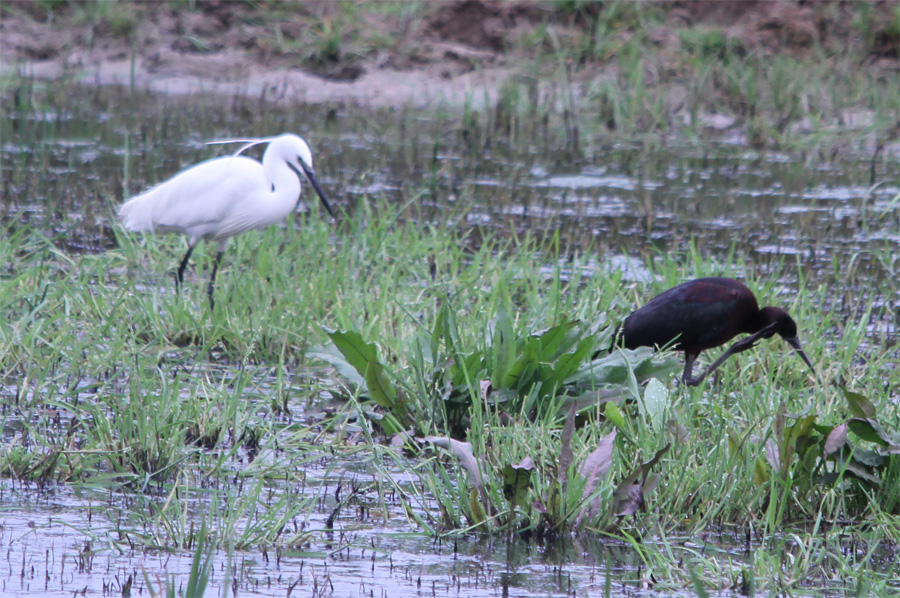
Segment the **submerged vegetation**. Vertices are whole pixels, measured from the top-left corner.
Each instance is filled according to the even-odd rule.
[[[654,5],[611,3],[603,22],[586,3],[562,3],[558,11],[591,24],[574,30],[564,53],[554,27],[537,28],[529,42],[552,56],[535,59],[535,74],[555,62],[562,84],[549,93],[513,78],[486,107],[476,101],[432,112],[273,105],[262,98],[158,97],[132,89],[83,87],[69,80],[47,83],[20,76],[3,81],[0,277],[0,491],[5,497],[75,490],[88,501],[77,558],[83,572],[97,553],[175,553],[194,560],[189,580],[139,574],[129,580],[154,592],[200,592],[223,568],[239,588],[239,570],[211,564],[243,551],[279,562],[307,558],[332,562],[360,549],[366,564],[381,550],[360,528],[400,527],[438,539],[500,538],[510,566],[517,544],[537,540],[566,558],[570,541],[580,554],[601,540],[591,574],[614,567],[626,584],[669,590],[801,593],[806,588],[863,595],[896,591],[900,517],[900,361],[895,300],[899,293],[897,156],[878,150],[896,119],[896,80],[843,87],[841,69],[817,72],[788,57],[769,59],[719,32],[682,31],[679,70],[693,85],[690,123],[672,121],[664,91],[644,79],[652,56],[639,52],[641,35],[616,40],[613,28],[647,32],[660,18]],[[221,150],[202,142],[236,135],[236,128],[265,134],[295,131],[311,141],[318,175],[342,213],[333,224],[301,211],[282,226],[241,236],[226,256],[213,310],[202,283],[215,249],[201,246],[180,294],[171,280],[184,239],[131,235],[113,222],[121,199]],[[609,350],[617,322],[635,306],[679,281],[705,275],[741,277],[764,302],[789,308],[820,376],[816,379],[778,343],[761,343],[697,388],[677,386],[678,360],[665,352]],[[814,121],[799,138],[792,123],[834,111],[837,105],[862,107],[874,116],[863,137]],[[753,150],[711,142],[698,117],[708,110],[740,116]],[[604,59],[620,62],[616,82],[580,80],[584,93],[570,95],[578,69]],[[322,64],[352,46],[324,41],[348,24],[320,22]],[[291,582],[327,587],[333,577],[302,569]],[[831,76],[834,105],[822,106],[814,97]],[[409,26],[430,10],[425,3],[408,5]],[[628,550],[631,566],[611,564],[618,549]],[[683,144],[662,149],[676,126]],[[75,10],[66,3],[43,2],[43,10]],[[113,31],[129,36],[126,18]],[[53,521],[30,528],[38,537]],[[764,152],[775,146],[798,154]]]

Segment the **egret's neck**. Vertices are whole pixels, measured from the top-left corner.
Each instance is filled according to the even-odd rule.
[[[295,208],[300,196],[301,184],[297,175],[282,158],[273,155],[268,151],[263,157],[262,163],[264,172],[269,185],[269,190],[274,201],[286,213]]]

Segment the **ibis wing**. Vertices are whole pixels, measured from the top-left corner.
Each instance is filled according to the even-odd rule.
[[[723,284],[719,281],[729,279],[700,279],[673,288],[656,297],[628,317],[623,326],[623,334],[627,347],[650,346],[664,346],[674,342],[675,348],[699,351],[720,345],[742,332],[745,326],[745,312],[751,307],[756,310],[756,302],[749,290],[745,293],[743,285]]]

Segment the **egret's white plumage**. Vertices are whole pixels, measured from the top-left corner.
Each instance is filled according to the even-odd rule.
[[[246,145],[237,154],[253,144],[269,141],[261,163],[249,157],[236,155],[208,160],[185,170],[166,181],[130,199],[119,208],[122,224],[129,230],[140,232],[177,232],[189,236],[189,248],[178,270],[176,281],[180,284],[183,280],[183,273],[195,245],[202,239],[218,242],[218,252],[210,280],[209,295],[212,303],[215,274],[230,237],[250,230],[264,228],[281,220],[297,207],[301,190],[300,172],[309,180],[329,213],[333,213],[322,189],[315,177],[310,149],[304,140],[294,134],[286,134]]]

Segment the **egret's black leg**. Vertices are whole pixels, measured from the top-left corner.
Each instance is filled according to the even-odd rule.
[[[214,291],[214,286],[216,274],[224,252],[220,250],[217,254],[212,271],[209,282],[208,289],[208,294],[210,302],[210,308],[213,309],[214,307],[214,299],[213,295]]]
[[[181,262],[176,274],[176,289],[180,289],[180,287],[183,283],[183,276],[191,255],[195,245],[190,245],[182,261]]]

